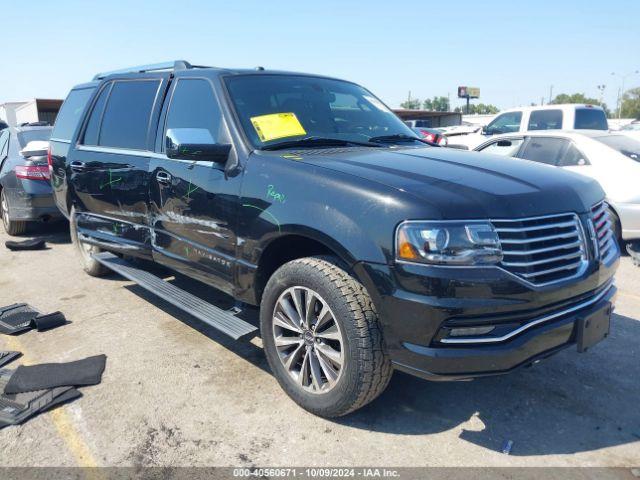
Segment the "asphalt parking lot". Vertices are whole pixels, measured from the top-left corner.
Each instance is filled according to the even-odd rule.
[[[44,333],[33,331],[14,337],[0,335],[0,349],[21,350],[26,356],[12,364],[75,360],[104,352],[109,357],[101,385],[83,388],[84,397],[16,427],[0,430],[0,466],[395,466],[639,466],[640,459],[640,269],[624,256],[617,277],[619,296],[610,338],[583,355],[569,349],[535,366],[510,375],[459,383],[430,383],[397,372],[387,390],[378,400],[348,417],[333,421],[314,417],[295,405],[284,393],[269,372],[258,339],[236,344],[117,275],[102,279],[90,278],[80,269],[64,225],[36,229],[32,234],[48,240],[48,251],[10,252],[3,247],[7,234],[0,232],[0,306],[24,301],[43,311],[62,310],[71,324]],[[198,293],[209,299],[217,295],[214,290],[198,286]],[[500,452],[506,440],[514,441],[510,456]],[[194,282],[178,277],[178,283]]]

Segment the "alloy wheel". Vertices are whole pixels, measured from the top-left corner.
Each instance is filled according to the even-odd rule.
[[[273,312],[273,329],[274,343],[281,362],[295,383],[305,391],[316,394],[322,394],[328,392],[337,384],[344,369],[344,353],[345,347],[343,333],[333,313],[325,300],[316,292],[306,287],[296,286],[287,289],[279,297]]]
[[[1,204],[0,207],[2,215],[2,219],[5,230],[9,228],[9,221],[10,223],[7,201],[4,192],[0,195],[0,200]]]

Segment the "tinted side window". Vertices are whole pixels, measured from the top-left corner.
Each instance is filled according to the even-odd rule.
[[[102,146],[142,150],[147,148],[147,134],[153,105],[160,82],[155,80],[143,81],[117,81],[113,85],[103,117],[98,144]]]
[[[521,158],[551,165],[557,165],[561,154],[569,141],[558,138],[539,138],[531,137],[520,156]]]
[[[112,84],[110,84],[105,86],[100,93],[95,103],[89,118],[82,143],[86,145],[98,145],[99,130],[103,115],[106,103]]]
[[[563,115],[561,110],[540,110],[531,112],[528,127],[529,130],[537,130],[560,129],[562,128]]]
[[[166,130],[183,128],[204,129],[209,132],[213,141],[221,144],[220,137],[222,122],[221,113],[211,86],[208,81],[200,79],[180,79],[175,87],[167,116],[166,125]]]
[[[498,134],[515,132],[519,131],[521,119],[522,119],[522,112],[508,112],[500,115],[487,125],[486,130],[488,134]]]
[[[53,139],[70,141],[81,118],[81,116],[94,90],[93,88],[85,88],[87,89],[72,90],[63,104],[57,116],[52,136]]]
[[[559,162],[558,166],[580,166],[589,164],[585,156],[571,143],[570,143],[567,149],[562,156]]]
[[[577,108],[575,112],[575,129],[585,129],[608,130],[608,125],[605,113],[602,109],[588,108]]]

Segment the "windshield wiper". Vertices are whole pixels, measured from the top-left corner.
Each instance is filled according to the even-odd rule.
[[[369,142],[390,143],[398,143],[412,141],[416,141],[430,145],[437,145],[421,138],[408,135],[404,134],[393,134],[389,135],[376,136],[369,138]]]
[[[362,142],[358,141],[333,138],[317,137],[308,137],[301,139],[281,142],[274,144],[261,147],[262,150],[276,150],[300,147],[313,147],[336,146],[356,146],[379,147],[381,146],[367,142]]]

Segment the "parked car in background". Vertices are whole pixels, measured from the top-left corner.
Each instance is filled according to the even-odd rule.
[[[574,171],[597,180],[606,192],[612,225],[618,240],[631,241],[640,239],[640,189],[638,185],[640,178],[640,140],[633,139],[618,132],[609,132],[598,130],[578,131],[556,131],[517,133],[497,136],[479,146],[475,150],[480,152],[497,154],[529,160]]]
[[[448,141],[446,137],[441,130],[433,128],[415,127],[412,129],[421,136],[425,140],[432,143],[442,146],[447,146]]]
[[[476,134],[469,135],[465,137],[457,137],[456,142],[474,148],[492,136],[509,133],[545,130],[608,130],[608,124],[605,111],[600,107],[586,104],[564,104],[556,105],[550,104],[541,106],[513,108],[502,112]]]
[[[615,290],[613,279],[620,255],[606,220],[603,188],[587,177],[524,162],[429,146],[369,91],[351,82],[313,75],[271,71],[195,67],[179,61],[102,74],[72,90],[59,113],[51,140],[52,178],[59,206],[70,219],[70,234],[85,272],[96,277],[113,269],[236,340],[255,333],[255,326],[139,268],[113,253],[149,259],[224,291],[242,305],[259,306],[262,344],[269,364],[281,387],[301,406],[318,415],[333,417],[348,414],[376,398],[386,387],[394,369],[437,380],[458,380],[512,371],[572,346],[582,352],[607,336]],[[597,222],[598,238],[582,235]]]
[[[51,186],[49,182],[50,174],[47,159],[48,142],[53,127],[34,124],[25,124],[18,127],[10,127],[0,131],[0,211],[4,228],[9,235],[18,235],[24,233],[29,221],[48,221],[61,215],[54,203]]]
[[[635,139],[640,141],[640,121],[635,121],[626,125],[616,132]]]

